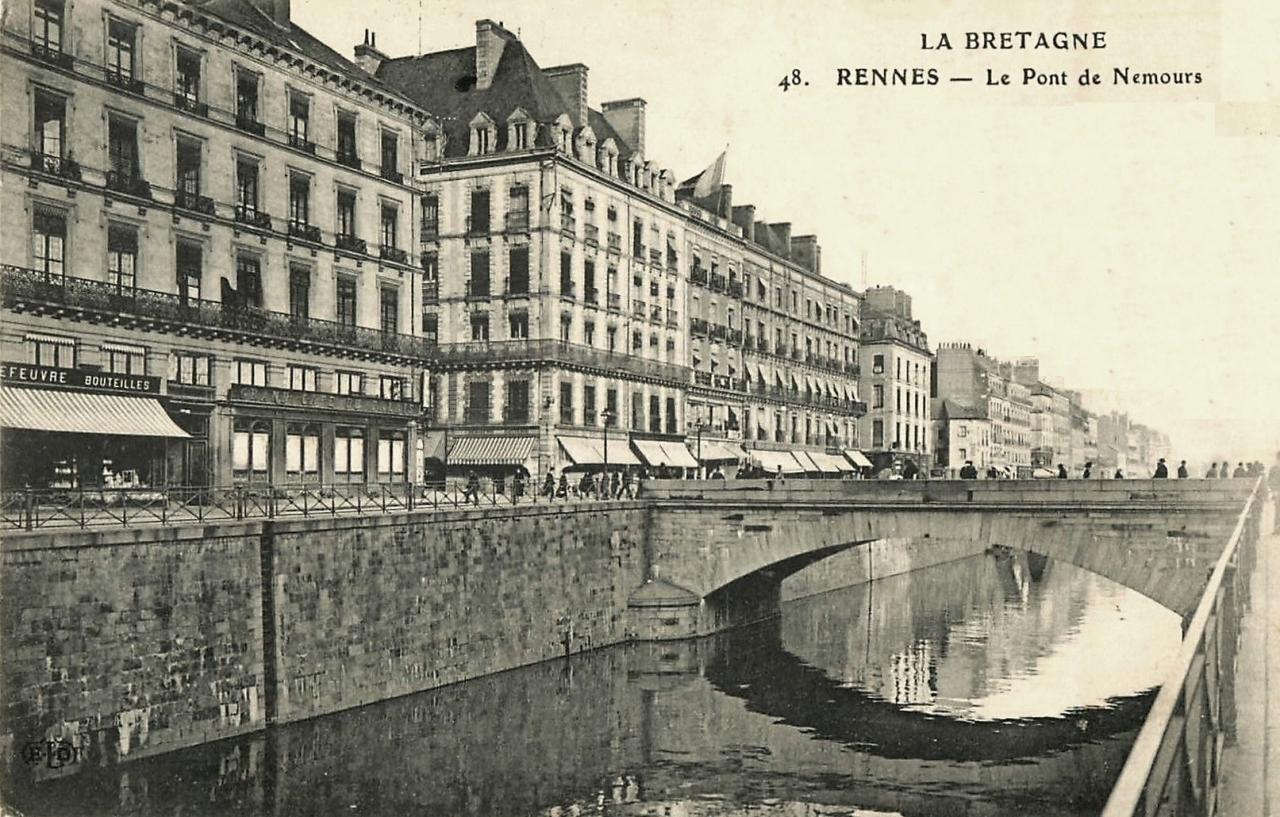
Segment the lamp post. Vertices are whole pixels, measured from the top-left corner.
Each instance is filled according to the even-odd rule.
[[[702,474],[703,464],[701,458],[701,438],[703,429],[707,424],[705,420],[700,417],[696,422],[695,426],[696,434],[696,451],[695,456],[698,461],[698,471],[700,478]]]
[[[607,494],[609,490],[608,449],[608,437],[609,427],[616,414],[612,409],[607,408],[599,414],[603,422],[603,457],[604,461],[603,468],[603,483],[602,490]]]

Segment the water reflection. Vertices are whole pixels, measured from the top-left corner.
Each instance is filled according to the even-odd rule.
[[[443,815],[813,815],[1087,814],[1095,812],[1131,743],[1167,656],[1176,650],[1179,619],[1144,598],[1066,564],[1028,562],[1025,556],[982,556],[786,604],[781,619],[695,644],[649,645],[600,651],[285,727],[260,735],[110,768],[78,768],[72,777],[32,786],[6,777],[6,798],[28,815],[396,814]]]

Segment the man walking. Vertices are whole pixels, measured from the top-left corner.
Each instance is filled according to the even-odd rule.
[[[1187,466],[1186,460],[1182,460],[1177,470],[1177,477],[1180,479],[1185,479],[1189,477],[1189,472]]]
[[[978,473],[971,460],[966,460],[964,465],[959,472],[960,479],[965,480],[976,480],[978,476]]]
[[[1164,458],[1159,458],[1153,477],[1159,479],[1168,478],[1168,470]]]
[[[1216,461],[1211,464],[1211,467],[1204,477],[1207,479],[1217,479],[1219,475],[1218,472],[1218,465]]]
[[[463,493],[463,498],[464,504],[469,498],[473,503],[478,506],[479,502],[478,496],[480,488],[480,482],[477,474],[473,468],[468,473],[467,483]]]

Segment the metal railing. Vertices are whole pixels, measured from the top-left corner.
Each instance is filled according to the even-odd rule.
[[[424,486],[411,483],[257,484],[216,487],[185,486],[154,488],[27,489],[0,492],[0,530],[55,530],[166,525],[266,519],[312,518],[351,515],[558,503],[573,501],[608,501],[633,498],[629,495],[602,497],[580,488],[576,480],[560,495],[558,483],[551,496],[531,480],[482,480],[474,492],[467,489],[466,479],[454,478]]]
[[[1208,580],[1205,591],[1185,631],[1179,653],[1144,722],[1100,817],[1129,817],[1133,815],[1199,815],[1207,817],[1217,812],[1217,792],[1224,741],[1234,735],[1234,674],[1239,635],[1239,619],[1248,600],[1248,579],[1254,563],[1263,480],[1259,477],[1245,503],[1233,531]]]

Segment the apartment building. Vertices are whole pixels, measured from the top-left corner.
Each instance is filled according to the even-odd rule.
[[[861,388],[870,408],[861,429],[861,446],[879,469],[896,461],[911,456],[920,467],[929,463],[932,448],[930,403],[933,356],[919,321],[912,318],[910,295],[892,287],[875,287],[865,291],[860,341],[865,365],[861,372]]]

